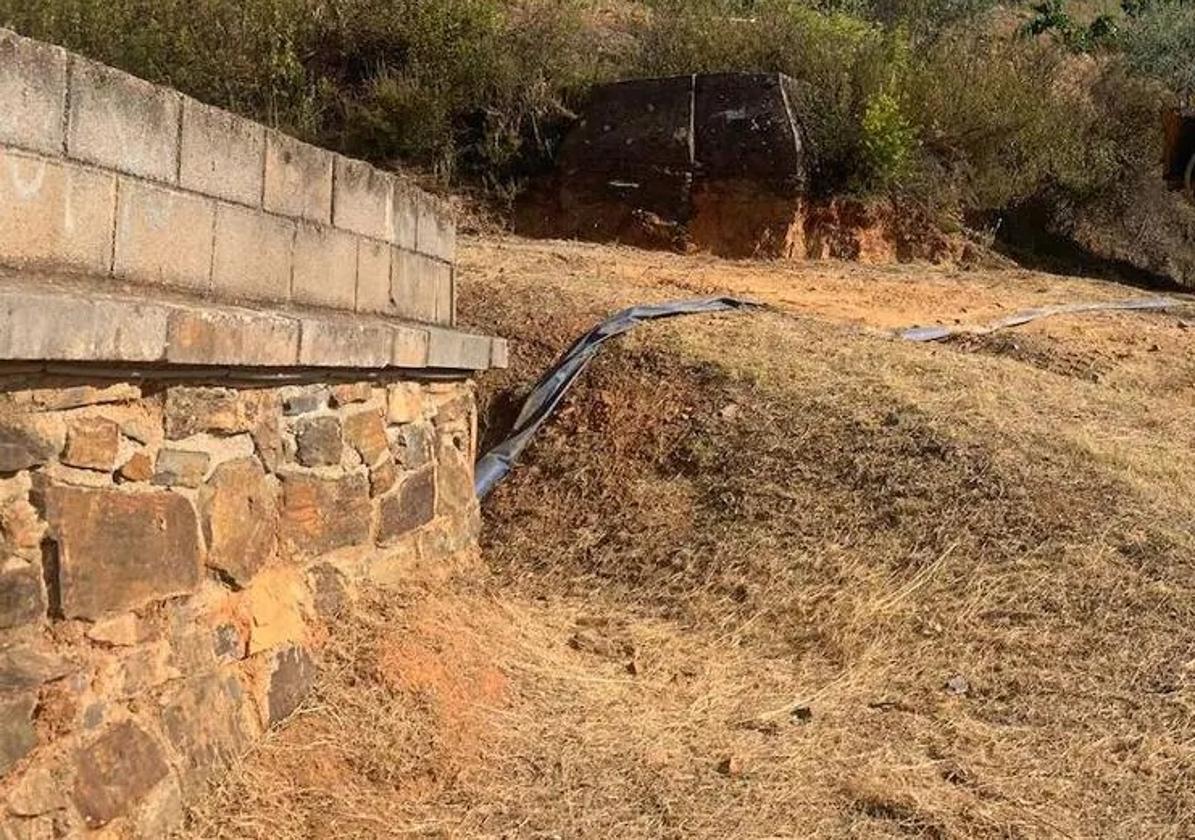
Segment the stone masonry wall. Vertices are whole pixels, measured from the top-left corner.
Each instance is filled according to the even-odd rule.
[[[78,835],[160,837],[182,818],[182,802],[265,731],[295,710],[315,678],[326,625],[351,606],[359,584],[393,582],[421,564],[443,564],[475,547],[479,515],[472,485],[476,420],[471,383],[361,382],[261,386],[144,380],[46,379],[0,381],[0,810],[0,838],[36,838]]]

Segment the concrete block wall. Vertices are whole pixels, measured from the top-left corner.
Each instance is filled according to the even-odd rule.
[[[55,47],[0,31],[0,265],[77,272],[229,302],[326,308],[447,326],[454,325],[455,224],[446,206],[390,173],[316,147]]]
[[[329,625],[351,611],[363,587],[384,586],[437,570],[472,568],[479,522],[472,486],[476,435],[475,400],[468,382],[380,384],[356,379],[268,388],[197,382],[23,379],[0,377],[0,837],[164,837],[182,821],[185,803],[268,730],[292,713],[313,687]]]
[[[473,487],[477,408],[470,375],[507,364],[506,342],[454,329],[455,225],[443,205],[395,177],[53,47],[0,31],[0,838],[167,836],[183,817],[184,803],[267,730],[291,714],[314,685],[329,625],[353,607],[361,589],[439,573],[477,552],[479,514]]]

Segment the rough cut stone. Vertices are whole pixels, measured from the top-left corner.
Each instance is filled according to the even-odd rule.
[[[260,463],[254,458],[244,458],[221,464],[200,491],[199,502],[208,552],[207,565],[221,571],[242,588],[270,557],[274,551],[278,516],[275,494]]]
[[[437,437],[437,449],[436,453],[438,480],[437,514],[449,515],[465,510],[476,501],[473,468],[468,445],[465,441],[465,433],[444,433]]]
[[[0,572],[0,630],[33,623],[45,616],[46,608],[40,567],[18,560],[5,565]]]
[[[137,807],[133,820],[133,836],[139,840],[154,840],[175,835],[175,830],[183,823],[185,816],[180,785],[175,777],[169,776],[154,788]]]
[[[375,409],[370,409],[347,416],[343,424],[345,437],[361,457],[367,466],[376,465],[382,457],[390,454],[384,425],[380,411]]]
[[[76,754],[76,778],[71,797],[89,828],[98,828],[127,813],[157,785],[169,772],[159,745],[145,732],[132,722],[124,722],[115,725]]]
[[[179,439],[205,432],[220,435],[231,435],[250,431],[251,423],[247,412],[236,391],[227,388],[176,386],[166,390],[165,419],[166,436],[171,439]]]
[[[61,678],[72,672],[73,667],[70,663],[44,643],[35,643],[15,644],[0,651],[0,692],[20,691],[39,687],[44,684]]]
[[[338,407],[368,401],[372,395],[372,386],[366,382],[343,384],[334,386],[331,390],[332,404]]]
[[[163,709],[162,720],[167,737],[183,760],[184,787],[194,790],[214,771],[225,768],[247,748],[249,736],[244,723],[245,693],[241,683],[232,675],[207,674],[191,680],[176,693]]]
[[[423,406],[422,391],[416,383],[398,383],[389,386],[387,391],[388,401],[388,418],[390,423],[395,424],[411,423],[421,419],[423,415]]]
[[[0,511],[0,548],[29,558],[36,557],[40,552],[40,544],[45,532],[45,527],[36,510],[26,498],[18,498],[5,505]]]
[[[71,422],[68,427],[66,446],[60,459],[65,464],[76,467],[104,471],[110,471],[114,468],[120,444],[120,435],[119,426],[114,422],[104,417],[84,417]]]
[[[29,400],[44,410],[55,411],[102,404],[136,401],[142,396],[140,387],[136,384],[123,382],[105,386],[82,385],[70,387],[37,389],[26,393]]]
[[[201,564],[197,517],[190,501],[171,492],[128,493],[117,490],[97,490],[56,486],[46,490],[46,519],[57,542],[61,609],[66,616],[96,620],[106,612],[124,611],[158,599],[191,591],[198,584]]]
[[[411,423],[403,426],[398,430],[397,450],[396,455],[402,465],[408,469],[417,469],[431,463],[434,435],[431,425],[427,423]]]
[[[34,692],[12,697],[0,698],[0,778],[37,745],[38,739],[33,725],[32,716],[38,698]]]
[[[9,412],[0,415],[0,472],[14,472],[43,464],[55,457],[63,447],[65,436],[65,428],[62,419],[55,415]]]
[[[86,632],[88,638],[99,643],[122,647],[132,646],[141,641],[141,629],[139,619],[132,612],[95,622]]]
[[[293,646],[275,655],[272,660],[267,693],[266,720],[268,725],[274,725],[286,719],[297,709],[309,692],[314,683],[316,672],[315,664],[306,650],[298,646]]]
[[[58,810],[65,806],[65,799],[50,770],[44,767],[36,767],[25,772],[9,794],[7,804],[10,813],[26,817],[37,816]]]
[[[182,676],[175,663],[173,651],[169,643],[163,639],[154,643],[131,649],[119,661],[115,679],[120,688],[118,697],[125,698],[135,697]]]
[[[159,452],[156,462],[155,472],[152,479],[153,484],[161,486],[177,486],[196,488],[202,483],[209,467],[210,457],[209,453],[169,449],[164,449]]]
[[[281,431],[282,402],[277,391],[269,388],[249,392],[244,396],[253,421],[250,435],[258,457],[267,469],[272,472],[279,467],[283,453],[283,441]]]
[[[292,396],[284,400],[283,411],[288,416],[295,416],[320,410],[325,406],[329,397],[328,389],[318,389],[318,390]]]
[[[398,470],[392,457],[387,457],[370,471],[370,478],[371,496],[376,497],[388,492],[394,485],[398,478]]]
[[[334,417],[321,416],[300,421],[296,429],[297,455],[298,460],[302,465],[310,467],[336,465],[340,463],[343,451],[340,422]]]
[[[281,530],[284,539],[295,552],[310,555],[321,554],[338,548],[367,542],[370,534],[371,509],[368,484],[364,475],[354,474],[337,479],[327,479],[312,475],[295,473],[283,476],[283,502]]]
[[[142,450],[133,454],[130,458],[120,469],[119,474],[122,479],[126,481],[140,482],[149,481],[154,475],[154,462],[150,455]]]
[[[427,467],[407,477],[395,491],[381,500],[379,512],[378,543],[384,545],[389,544],[432,520],[435,516],[436,496],[435,471],[433,467]]]
[[[216,628],[212,635],[212,653],[219,661],[234,661],[244,658],[246,651],[246,641],[238,627],[233,624],[223,624]]]
[[[332,619],[342,615],[349,603],[349,595],[343,574],[330,564],[325,563],[316,566],[310,570],[315,607],[318,614],[325,619]]]

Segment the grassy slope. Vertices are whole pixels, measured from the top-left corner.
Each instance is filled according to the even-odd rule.
[[[515,338],[514,368],[483,381],[483,401],[497,424],[517,394],[577,332],[621,304],[716,289],[751,292],[782,304],[780,312],[695,319],[648,327],[605,352],[511,480],[487,504],[483,554],[493,574],[468,586],[435,587],[386,610],[328,654],[342,675],[326,681],[314,710],[253,757],[198,826],[208,835],[304,836],[733,837],[1188,837],[1195,829],[1195,531],[1195,346],[1175,315],[1115,315],[1054,321],[1002,336],[938,347],[900,345],[874,328],[892,321],[881,302],[967,320],[1045,300],[1130,296],[1131,290],[1020,272],[969,276],[918,268],[758,267],[584,246],[476,243],[466,250],[461,308],[468,323]]]

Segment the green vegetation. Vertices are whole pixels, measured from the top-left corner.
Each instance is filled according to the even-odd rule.
[[[381,162],[418,165],[448,180],[467,180],[504,194],[545,165],[591,83],[626,76],[726,70],[782,70],[804,83],[803,109],[821,185],[839,191],[898,193],[947,214],[993,211],[1030,201],[1071,205],[1103,196],[1155,167],[1159,152],[1158,111],[1183,91],[1195,89],[1195,4],[1181,0],[1132,0],[1113,12],[1051,0],[1034,7],[998,6],[990,0],[649,0],[617,6],[616,23],[595,13],[595,0],[0,0],[0,23],[275,124],[314,141]]]

